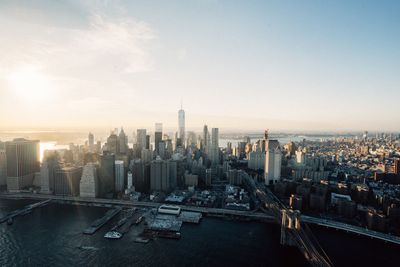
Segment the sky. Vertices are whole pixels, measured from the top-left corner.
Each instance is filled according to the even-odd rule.
[[[276,130],[340,131],[345,130],[400,131],[400,1],[339,1],[221,1],[217,0],[143,1],[13,1],[1,0],[0,5],[0,129],[41,129],[138,127],[154,128],[154,122],[162,122],[166,128],[178,127],[178,110],[182,102],[186,115],[187,129],[199,129],[205,124],[223,129]]]

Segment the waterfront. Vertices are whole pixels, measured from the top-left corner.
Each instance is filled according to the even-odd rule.
[[[103,238],[113,221],[109,223],[93,236],[87,236],[82,234],[83,229],[89,225],[96,219],[104,214],[107,209],[82,206],[51,204],[42,208],[35,210],[30,214],[17,218],[12,226],[5,224],[0,225],[0,266],[107,266],[111,265],[162,266],[308,266],[305,260],[296,248],[284,248],[279,245],[280,229],[278,225],[249,222],[243,222],[206,218],[198,225],[185,224],[182,228],[182,239],[176,240],[158,239],[147,244],[134,243],[138,230],[134,228],[120,240],[108,240]],[[384,263],[388,266],[396,266],[396,254],[398,246],[387,244],[379,241],[318,227],[313,227],[313,231],[336,266],[344,266],[352,264],[374,266]],[[22,207],[35,201],[19,200],[8,200],[0,199],[0,215]],[[81,249],[85,247],[90,249]]]
[[[51,204],[23,217],[18,217],[12,226],[5,224],[0,225],[0,266],[111,266],[131,265],[140,266],[307,266],[306,262],[302,255],[294,248],[283,248],[279,246],[279,225],[231,221],[207,218],[198,225],[185,224],[182,228],[182,239],[176,240],[158,239],[147,244],[135,243],[135,226],[120,240],[107,240],[102,237],[112,224],[112,221],[92,236],[83,235],[82,230],[103,214],[107,209],[81,206]],[[31,203],[26,201],[2,200],[0,202],[0,212],[3,214]],[[80,249],[81,246],[93,248],[86,250]]]

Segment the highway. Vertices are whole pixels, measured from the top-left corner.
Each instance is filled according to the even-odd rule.
[[[20,193],[9,193],[5,194],[0,194],[0,198],[15,199],[36,199],[40,200],[47,199],[51,199],[52,201],[67,202],[71,204],[89,205],[96,206],[104,206],[109,207],[115,205],[132,206],[136,207],[151,208],[157,208],[161,205],[166,203],[146,202],[139,201],[121,200],[114,199],[92,198],[86,198],[65,196],[47,195],[40,194]],[[224,216],[235,216],[249,218],[258,220],[275,221],[275,217],[271,214],[266,213],[262,212],[246,211],[226,209],[216,208],[201,207],[181,205],[175,205],[180,207],[182,210],[187,211],[200,212],[204,214]]]

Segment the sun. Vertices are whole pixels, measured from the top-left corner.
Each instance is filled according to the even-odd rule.
[[[16,96],[22,98],[35,101],[40,100],[45,100],[49,99],[53,92],[51,86],[50,81],[46,75],[41,72],[39,68],[32,65],[25,65],[17,68],[13,70],[8,74],[6,78],[8,82],[9,88]]]

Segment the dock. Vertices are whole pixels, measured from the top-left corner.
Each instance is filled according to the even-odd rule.
[[[140,211],[136,211],[133,215],[133,216],[128,219],[126,223],[122,226],[121,227],[119,233],[123,234],[128,233],[132,225],[136,225],[140,223],[142,221],[143,217],[143,213]]]
[[[113,209],[107,211],[103,217],[96,220],[87,228],[83,231],[84,234],[91,235],[95,233],[97,231],[109,221],[114,217],[121,212],[122,208],[121,207],[117,207]]]
[[[33,209],[42,207],[50,203],[52,199],[48,199],[46,200],[28,205],[21,209],[11,212],[4,216],[0,218],[0,223],[3,223],[7,221],[10,224],[12,224],[14,218],[21,215],[25,215],[31,212],[32,212]]]
[[[202,217],[202,214],[198,212],[194,212],[182,211],[179,216],[178,219],[185,223],[191,223],[198,224],[200,221]]]

